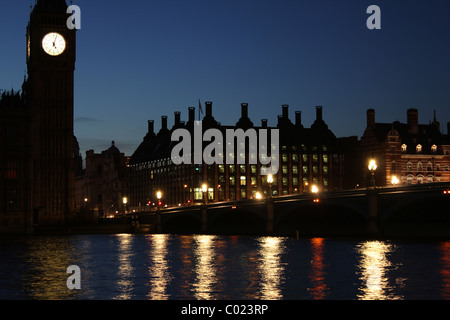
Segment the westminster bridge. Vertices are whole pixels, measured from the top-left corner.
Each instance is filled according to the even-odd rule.
[[[364,189],[296,195],[282,196],[265,199],[256,199],[225,202],[217,202],[198,205],[168,208],[164,208],[154,211],[129,213],[127,217],[136,232],[163,233],[243,234],[254,235],[319,236],[421,236],[450,237],[450,183],[434,183],[428,184]]]

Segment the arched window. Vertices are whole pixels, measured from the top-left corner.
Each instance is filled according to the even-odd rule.
[[[409,162],[407,164],[407,172],[412,172],[412,164],[413,163]]]
[[[407,178],[407,184],[413,184],[413,175],[408,175]]]
[[[423,177],[424,179],[423,175],[418,175],[417,178],[417,183],[419,184],[423,184]]]
[[[417,171],[420,172],[423,170],[423,167],[421,162],[419,161],[417,164]]]
[[[427,164],[427,172],[432,172],[433,170],[432,164],[433,163],[429,162]]]

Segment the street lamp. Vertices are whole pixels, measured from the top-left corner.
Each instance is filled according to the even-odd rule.
[[[397,176],[393,176],[391,181],[394,186],[398,184],[399,182],[399,178],[398,180]]]
[[[158,212],[160,209],[160,207],[162,203],[161,204],[162,193],[161,191],[157,191],[156,195],[158,200],[157,207]]]
[[[272,188],[273,178],[272,174],[269,174],[267,178],[267,181],[269,185],[269,189],[270,193],[269,196],[271,199],[272,195]]]
[[[375,187],[375,179],[374,175],[377,168],[377,165],[374,159],[373,159],[369,161],[368,169],[370,170],[372,178],[371,181],[372,179],[372,187]]]
[[[124,207],[125,215],[127,212],[126,207],[127,203],[127,199],[128,201],[127,197],[123,197],[122,201],[124,205]]]
[[[207,202],[207,185],[205,184],[202,185],[202,190],[204,198],[204,204],[208,203]]]

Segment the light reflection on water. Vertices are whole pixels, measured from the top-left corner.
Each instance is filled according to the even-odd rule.
[[[177,299],[262,299],[266,300],[295,299],[450,299],[450,242],[418,243],[379,241],[340,240],[317,238],[300,240],[281,237],[256,237],[197,235],[193,236],[159,235],[86,235],[62,237],[46,237],[0,238],[0,299],[149,299],[154,300]],[[70,290],[66,288],[67,267],[74,264],[81,268],[82,290]]]
[[[393,245],[379,241],[367,241],[357,246],[357,250],[361,256],[360,262],[358,268],[361,274],[362,285],[360,288],[361,294],[357,297],[364,300],[383,300],[402,299],[402,296],[390,293],[391,287],[389,283],[389,272],[393,265],[389,259],[390,254],[394,253],[396,247]]]

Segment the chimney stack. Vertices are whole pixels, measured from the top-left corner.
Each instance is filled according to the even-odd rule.
[[[196,108],[192,107],[187,108],[189,109],[189,122],[191,122],[191,123],[195,121],[195,109]]]
[[[282,114],[283,118],[288,119],[289,115],[288,114],[289,105],[285,104],[283,105],[282,106]]]
[[[301,111],[296,111],[295,114],[295,124],[297,125],[301,125]]]
[[[241,118],[248,118],[248,104],[246,103],[241,103]]]
[[[373,127],[375,124],[375,110],[373,109],[368,109],[367,112],[367,127]]]
[[[211,117],[212,115],[212,102],[208,102],[210,101],[206,102],[205,101],[206,111],[206,115],[207,117]]]
[[[418,110],[413,108],[407,110],[407,119],[408,125],[410,129],[412,134],[417,134],[418,132]]]
[[[263,119],[261,120],[262,126],[262,128],[267,128],[267,124],[268,120],[267,119]]]
[[[148,132],[149,134],[153,134],[154,132],[154,121],[152,120],[148,120]]]
[[[161,116],[161,128],[162,130],[166,130],[167,128],[167,116]]]
[[[316,120],[320,121],[324,120],[322,118],[322,106],[316,106]]]
[[[175,126],[178,126],[180,123],[180,113],[179,111],[175,111],[174,113],[175,121]]]

